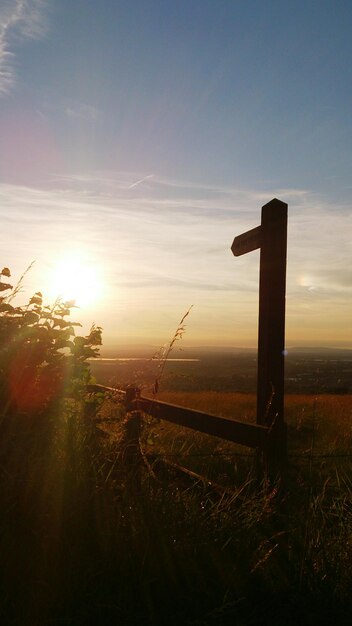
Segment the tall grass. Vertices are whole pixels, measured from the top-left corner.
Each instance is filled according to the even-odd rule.
[[[349,461],[331,471],[331,475],[322,481],[302,468],[298,483],[294,476],[283,503],[276,500],[275,493],[257,489],[248,477],[232,487],[232,493],[220,495],[202,483],[182,483],[172,471],[153,477],[145,466],[142,471],[142,490],[134,489],[117,443],[93,436],[78,404],[71,401],[55,418],[54,425],[48,430],[43,423],[16,423],[3,435],[0,445],[1,470],[0,503],[3,512],[0,523],[1,585],[0,615],[3,623],[22,624],[233,624],[327,623],[328,618],[340,624],[349,605],[352,568],[352,487]],[[211,457],[207,461],[211,468],[214,461]]]
[[[349,623],[351,604],[352,560],[352,503],[351,458],[342,455],[351,449],[351,398],[292,398],[287,404],[292,460],[286,497],[278,499],[276,490],[261,489],[252,481],[246,461],[240,462],[236,449],[217,439],[189,433],[156,424],[151,444],[148,431],[142,444],[164,455],[168,452],[194,459],[203,473],[223,472],[222,478],[231,482],[231,490],[219,492],[203,481],[184,483],[172,469],[153,473],[141,459],[139,468],[125,465],[123,447],[118,437],[100,438],[83,410],[82,392],[89,375],[84,362],[100,338],[100,329],[93,329],[89,337],[72,339],[75,331],[63,321],[66,309],[47,310],[38,292],[27,309],[16,309],[1,299],[3,315],[12,318],[11,350],[18,346],[15,326],[20,321],[20,346],[30,349],[37,344],[39,331],[48,338],[49,353],[34,364],[38,379],[47,366],[61,364],[62,347],[71,350],[70,364],[78,366],[78,391],[68,400],[45,401],[39,410],[4,410],[0,430],[0,623],[20,626],[121,624],[126,625],[222,625]],[[252,419],[254,402],[250,396],[206,395],[185,398],[187,405],[220,414]],[[3,360],[1,369],[6,400],[8,360]],[[141,476],[141,486],[134,481],[137,469]],[[2,332],[2,340],[5,346],[9,333]],[[66,346],[60,342],[66,329]],[[1,275],[10,275],[6,267]]]

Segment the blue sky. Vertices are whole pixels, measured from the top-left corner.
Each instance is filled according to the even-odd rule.
[[[72,258],[74,249],[104,288],[78,313],[84,321],[94,320],[104,327],[106,342],[164,342],[190,304],[194,304],[187,334],[188,343],[256,345],[258,252],[236,260],[229,250],[234,236],[260,223],[260,207],[274,196],[289,203],[289,240],[287,298],[287,343],[352,345],[350,314],[352,301],[351,241],[352,91],[352,4],[346,1],[222,1],[193,0],[183,1],[4,0],[0,10],[0,212],[5,237],[3,265],[10,265],[17,276],[34,257],[37,262],[25,281],[29,290],[55,288],[54,277],[59,258]]]

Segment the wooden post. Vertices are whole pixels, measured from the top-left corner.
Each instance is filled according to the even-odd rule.
[[[285,336],[285,302],[286,280],[287,228],[287,204],[275,199],[262,207],[261,230],[259,297],[258,354],[257,392],[257,423],[268,426],[272,429],[270,435],[270,444],[264,455],[265,470],[270,478],[283,473],[287,458],[287,436],[284,418],[284,380]]]
[[[285,300],[287,233],[287,204],[274,199],[262,207],[261,225],[235,238],[231,249],[236,257],[260,247],[259,311],[258,340],[257,406],[257,424],[269,426],[268,444],[260,454],[266,475],[271,478],[283,473],[287,457],[287,437],[284,419],[284,361],[285,339]]]
[[[86,433],[90,440],[94,439],[97,433],[96,426],[96,421],[95,421],[97,410],[97,406],[95,400],[94,394],[88,392],[88,397],[84,400],[83,407],[83,413],[85,433]]]
[[[124,421],[124,431],[123,440],[121,444],[123,448],[123,457],[124,463],[133,481],[134,485],[138,491],[141,486],[141,473],[142,459],[140,447],[141,419],[141,412],[136,407],[136,401],[140,395],[140,389],[133,387],[126,388],[125,404],[126,414]]]
[[[285,312],[286,251],[287,243],[287,205],[279,200],[273,200],[262,207],[259,297],[258,354],[258,386],[257,409],[257,422],[261,424],[271,426],[274,420],[283,421],[284,387]]]

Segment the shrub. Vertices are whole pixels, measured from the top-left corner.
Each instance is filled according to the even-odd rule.
[[[93,323],[88,336],[76,336],[75,331],[81,324],[69,320],[74,301],[65,302],[59,299],[50,306],[44,306],[42,292],[36,292],[25,306],[16,306],[13,301],[19,290],[20,281],[15,288],[5,280],[10,277],[10,270],[5,266],[0,275],[0,302],[0,405],[3,416],[16,413],[39,413],[51,406],[66,394],[78,398],[91,378],[88,359],[98,355],[98,347],[101,343],[102,329]]]

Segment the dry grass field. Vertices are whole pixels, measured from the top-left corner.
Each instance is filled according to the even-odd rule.
[[[92,626],[119,624],[126,626],[227,626],[319,624],[343,624],[352,607],[352,485],[351,481],[352,421],[352,395],[287,395],[286,404],[289,444],[289,474],[284,494],[275,485],[257,482],[253,450],[145,416],[141,441],[142,455],[128,456],[126,443],[117,434],[124,431],[124,407],[102,397],[100,410],[117,418],[106,428],[115,436],[103,437],[86,411],[86,384],[91,378],[84,359],[100,341],[100,328],[93,328],[89,336],[67,341],[63,309],[57,319],[52,312],[42,311],[39,294],[32,303],[33,311],[6,309],[3,319],[3,342],[8,339],[9,318],[13,329],[13,347],[17,350],[18,337],[31,337],[36,349],[38,336],[49,335],[49,354],[37,364],[38,382],[49,364],[51,373],[65,372],[66,391],[34,410],[13,407],[6,397],[10,377],[6,351],[2,353],[2,412],[0,446],[0,623],[13,626]],[[199,390],[158,392],[158,399],[234,419],[255,422],[255,394]],[[180,473],[161,462],[161,458],[181,464],[208,479],[180,479]],[[61,368],[63,341],[71,350],[65,370]],[[202,385],[212,381],[215,363],[204,373]],[[235,384],[231,377],[216,382],[219,387]],[[17,334],[18,313],[26,332]]]
[[[162,422],[146,420],[142,442],[143,450],[170,457],[232,489],[222,494],[200,480],[184,482],[171,470],[158,474],[145,464],[141,465],[141,488],[135,483],[135,470],[124,465],[124,451],[117,441],[97,437],[76,405],[70,404],[52,419],[47,414],[29,423],[25,416],[11,422],[3,434],[0,447],[1,470],[0,499],[3,514],[0,526],[0,548],[2,553],[0,612],[2,623],[23,626],[58,624],[86,626],[112,624],[162,626],[212,626],[270,624],[274,626],[319,623],[348,624],[351,607],[352,561],[351,396],[294,396],[286,398],[290,445],[290,475],[284,500],[277,499],[276,492],[257,485],[249,474],[254,461],[247,449]],[[254,420],[254,395],[213,393],[161,393],[162,399],[219,414]]]
[[[330,395],[287,394],[285,398],[285,417],[288,427],[288,436],[289,452],[303,454],[308,450],[322,454],[352,454],[352,395]],[[167,402],[229,418],[247,422],[255,422],[256,408],[256,398],[255,394],[213,392],[174,392],[166,391],[158,394],[158,399]],[[167,425],[163,422],[161,428],[171,430],[176,437],[178,426]],[[201,434],[193,434],[187,430],[188,436],[199,440]]]

